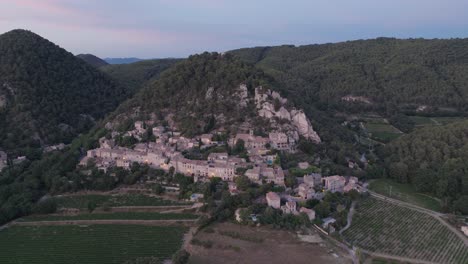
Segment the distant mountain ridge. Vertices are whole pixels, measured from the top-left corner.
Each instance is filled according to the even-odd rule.
[[[130,58],[105,58],[104,61],[105,61],[109,64],[127,64],[136,62],[145,60],[146,59],[142,59],[133,57],[128,57]]]
[[[91,65],[97,68],[107,65],[109,64],[107,62],[92,54],[78,54],[77,57],[84,60],[85,61]]]

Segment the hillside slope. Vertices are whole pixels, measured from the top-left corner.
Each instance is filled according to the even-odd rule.
[[[161,73],[172,66],[176,63],[180,61],[179,59],[157,59],[153,60],[146,60],[128,64],[112,64],[99,68],[104,72],[111,76],[114,79],[127,88],[129,92],[133,93],[142,87],[143,84],[153,79],[158,78]]]
[[[265,132],[270,129],[289,131],[295,131],[297,140],[300,135],[320,143],[320,139],[312,128],[310,122],[302,111],[294,108],[292,104],[278,94],[268,90],[272,87],[261,71],[230,56],[216,53],[206,53],[192,56],[163,73],[160,78],[149,83],[131,99],[123,104],[116,113],[116,122],[121,124],[123,120],[151,120],[155,122],[166,122],[189,137],[208,132],[214,129],[230,132],[234,132],[243,128],[247,129],[254,128]],[[287,127],[287,123],[292,125]]]
[[[90,54],[80,54],[76,56],[85,61],[91,65],[97,68],[107,65],[108,65],[108,63],[94,55]]]
[[[403,106],[412,111],[421,105],[437,107],[453,107],[463,111],[467,111],[468,93],[468,78],[465,74],[468,70],[468,39],[436,40],[412,39],[404,40],[384,38],[369,40],[362,40],[331,44],[299,46],[260,47],[235,50],[230,52],[244,60],[255,64],[284,85],[289,92],[309,103],[315,102],[324,105],[340,105],[344,96],[364,97],[370,101],[376,109],[383,108],[387,110]]]
[[[31,32],[23,30],[13,30],[0,36],[0,148],[18,154],[32,155],[30,150],[43,145],[49,145],[57,143],[68,143],[79,133],[88,130],[96,118],[101,118],[107,113],[113,110],[122,101],[127,98],[127,91],[104,74],[77,57],[47,40]]]

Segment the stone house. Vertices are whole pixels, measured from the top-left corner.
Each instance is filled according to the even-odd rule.
[[[308,217],[310,221],[312,221],[316,218],[316,214],[314,210],[312,209],[307,208],[305,207],[301,207],[299,212],[301,213],[305,213]]]
[[[272,192],[268,192],[266,195],[266,198],[268,206],[269,206],[276,209],[280,209],[281,205],[281,201],[280,196],[276,193]]]
[[[301,198],[306,200],[314,198],[315,194],[315,190],[309,185],[305,183],[300,183],[298,187],[298,193]]]
[[[229,153],[224,152],[222,153],[210,153],[208,156],[208,161],[213,162],[221,163],[225,163],[227,162],[229,157],[228,154]]]
[[[283,213],[288,214],[298,214],[297,207],[297,203],[295,201],[289,200],[291,201],[287,201],[284,206],[281,206]]]
[[[325,189],[326,190],[332,192],[343,192],[346,181],[346,179],[342,176],[335,175],[333,176],[325,177],[322,179],[322,183]]]
[[[273,133],[269,133],[269,140],[272,148],[279,150],[288,151],[290,151],[292,148],[293,143],[289,141],[289,137],[284,133],[280,132],[271,132]]]
[[[316,187],[320,185],[321,185],[322,179],[322,178],[321,174],[317,173],[311,173],[313,174],[305,175],[304,176],[303,181],[311,187]]]
[[[249,169],[245,172],[245,176],[246,176],[253,182],[260,182],[261,178],[261,172],[260,167],[255,167],[251,169]]]

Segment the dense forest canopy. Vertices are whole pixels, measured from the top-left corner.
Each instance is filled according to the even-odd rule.
[[[22,154],[31,155],[30,149],[36,149],[40,146],[58,143],[69,143],[77,134],[87,130],[93,125],[94,119],[102,118],[106,114],[116,108],[120,102],[127,98],[127,91],[104,74],[72,54],[41,37],[31,32],[23,30],[13,30],[0,36],[0,96],[2,103],[0,107],[0,147],[7,151]]]
[[[412,183],[418,191],[431,194],[443,199],[445,206],[468,215],[468,121],[465,121],[444,126],[419,129],[410,134],[405,135],[385,146],[384,152],[385,164],[389,176],[398,181],[404,183]]]
[[[415,39],[402,40],[389,38],[380,38],[371,40],[360,40],[333,44],[311,45],[297,47],[293,46],[263,47],[242,49],[229,52],[247,61],[253,63],[282,83],[289,92],[304,99],[309,103],[338,104],[343,96],[351,95],[369,97],[377,109],[382,106],[386,109],[409,105],[426,105],[434,107],[454,107],[462,111],[467,111],[468,92],[468,39],[435,40]]]
[[[152,60],[146,60],[132,63],[128,64],[112,64],[99,68],[103,71],[109,75],[120,84],[126,87],[130,93],[134,93],[138,91],[145,83],[158,78],[162,72],[174,65],[176,63],[180,61],[180,59],[156,59]]]
[[[80,54],[76,56],[93,66],[97,68],[107,65],[109,64],[107,62],[92,54]]]

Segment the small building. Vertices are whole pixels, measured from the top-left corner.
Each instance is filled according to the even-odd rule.
[[[309,168],[310,164],[307,162],[300,162],[299,161],[298,166],[300,169],[305,169]]]
[[[165,131],[165,128],[162,126],[157,126],[153,128],[152,127],[152,132],[154,136],[158,137],[162,135]]]
[[[271,132],[273,133],[269,133],[269,139],[271,146],[273,149],[289,151],[291,148],[288,138],[288,137],[285,133],[279,132]]]
[[[328,218],[325,218],[321,221],[323,221],[322,227],[325,229],[327,229],[328,228],[330,224],[332,224],[336,222],[336,219],[335,219],[331,217],[326,217]]]
[[[212,143],[212,136],[213,138],[212,134],[202,134],[200,137],[201,142],[206,145],[208,145]]]
[[[190,196],[190,201],[195,202],[196,202],[204,198],[204,195],[199,193],[195,193]]]
[[[346,181],[346,179],[342,176],[335,175],[333,176],[326,177],[322,179],[322,183],[325,189],[326,190],[332,192],[341,192],[341,194],[344,190],[344,188]]]
[[[297,214],[297,203],[294,201],[290,200],[289,202],[288,200],[284,206],[281,206],[283,213],[288,214]]]
[[[136,130],[140,133],[146,132],[145,131],[145,126],[144,122],[140,121],[136,121],[134,124]]]
[[[305,175],[304,176],[303,181],[310,186],[313,187],[319,186],[321,184],[322,178],[321,174],[317,173],[311,173],[313,174]]]
[[[300,185],[299,183],[298,192],[299,196],[303,199],[307,199],[306,200],[314,198],[315,192],[315,190],[309,185],[305,183],[301,183]]]
[[[251,181],[255,182],[259,182],[261,177],[260,171],[260,167],[255,167],[251,169],[249,169],[245,172],[245,176],[247,176]]]
[[[272,192],[268,192],[266,195],[267,204],[273,208],[278,209],[280,209],[281,205],[281,201],[280,196],[276,193]]]
[[[210,153],[208,156],[208,161],[213,162],[226,163],[228,159],[229,158],[228,153],[224,152],[222,153]]]
[[[305,213],[308,217],[310,221],[313,221],[315,219],[316,215],[315,211],[312,209],[307,208],[305,207],[301,207],[299,212],[301,213]]]
[[[468,236],[468,226],[462,226],[461,229],[462,232],[467,236]]]

